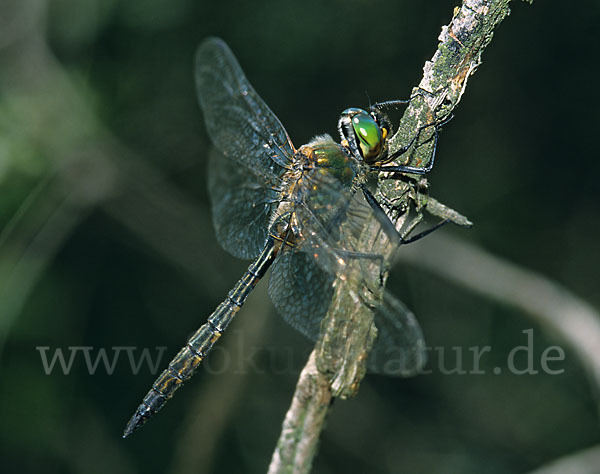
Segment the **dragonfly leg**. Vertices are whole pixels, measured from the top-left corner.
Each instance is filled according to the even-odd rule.
[[[451,115],[446,119],[439,123],[433,122],[419,127],[415,136],[411,139],[409,143],[398,150],[388,157],[390,161],[395,159],[407,152],[418,138],[423,130],[430,127],[435,127],[433,137],[422,143],[416,146],[421,146],[433,139],[434,140],[433,149],[431,154],[431,158],[426,166],[422,167],[417,167],[405,165],[377,166],[371,167],[371,171],[382,172],[395,172],[417,174],[422,175],[430,172],[434,165],[437,148],[439,133],[441,127],[450,121],[454,117]]]
[[[339,249],[336,249],[335,252],[337,255],[353,259],[362,259],[378,261],[381,264],[383,264],[383,256],[379,254],[359,252],[352,251]]]
[[[389,217],[375,197],[372,194],[367,187],[363,185],[361,188],[365,197],[365,198],[373,210],[376,218],[382,227],[387,236],[393,241],[397,241],[399,245],[409,244],[422,238],[446,224],[450,220],[446,219],[439,222],[429,229],[427,229],[414,236],[407,238],[406,235],[410,234],[414,229],[422,220],[422,215],[420,211],[417,217],[412,221],[404,235],[399,232]]]
[[[430,228],[423,231],[409,238],[403,238],[402,244],[408,244],[417,241],[433,232],[449,222],[449,219],[444,219],[434,225]]]
[[[364,196],[370,206],[374,212],[375,217],[390,240],[401,243],[402,237],[395,227],[394,223],[390,219],[384,210],[381,205],[366,186],[362,184],[361,188]]]
[[[335,252],[338,256],[350,259],[370,260],[376,262],[377,266],[379,270],[379,284],[383,284],[385,262],[382,254],[368,253],[351,251],[339,249],[336,249]]]
[[[399,105],[403,105],[408,104],[416,97],[421,94],[417,94],[408,99],[397,99],[380,102],[376,102],[376,103],[370,106],[370,110],[374,109],[378,110],[389,107],[393,107]]]
[[[412,102],[415,98],[420,97],[424,99],[426,95],[429,96],[433,96],[434,94],[422,88],[419,88],[419,91],[408,99],[397,99],[386,101],[376,103],[370,106],[371,111],[373,109],[381,110],[380,109],[388,107],[393,107],[399,105],[404,105]]]

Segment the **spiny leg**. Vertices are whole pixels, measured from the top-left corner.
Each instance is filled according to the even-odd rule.
[[[429,92],[419,87],[419,91],[408,99],[397,99],[374,103],[374,105],[370,105],[369,109],[372,110],[382,110],[381,109],[394,107],[396,108],[400,105],[405,105],[411,103],[415,98],[420,97],[425,100],[425,95],[432,95]],[[436,119],[431,123],[420,127],[417,131],[416,135],[412,138],[408,144],[402,147],[391,155],[388,161],[392,161],[407,152],[420,135],[422,130],[436,124]],[[442,125],[436,126],[436,135],[438,129]],[[382,167],[377,168],[373,167],[372,172]],[[435,118],[435,111],[432,111],[434,116]]]
[[[358,260],[366,260],[375,262],[378,268],[379,278],[379,285],[383,284],[384,278],[384,267],[385,263],[383,255],[380,254],[352,251],[340,249],[334,249],[334,253],[339,256],[349,259]]]
[[[382,227],[382,228],[390,240],[398,242],[398,245],[408,244],[416,241],[422,238],[446,224],[450,220],[446,219],[439,222],[429,229],[427,229],[414,236],[407,238],[398,231],[393,223],[378,201],[372,194],[364,184],[361,188],[365,197],[365,198],[373,210],[376,218]],[[422,214],[419,213],[419,215],[411,224],[405,235],[409,235],[420,222],[422,218]]]
[[[407,244],[415,242],[435,231],[451,221],[448,219],[444,219],[431,227],[431,228],[425,230],[407,239],[403,238],[402,244]]]
[[[419,91],[408,99],[395,99],[376,103],[371,106],[370,105],[370,109],[380,109],[388,107],[393,107],[399,105],[403,105],[411,103],[415,98],[420,97],[425,100],[425,96],[432,96],[432,93],[424,89],[419,87]]]
[[[335,249],[334,251],[337,255],[345,257],[352,259],[361,259],[379,261],[380,264],[383,264],[383,256],[379,254],[352,251],[340,249]]]
[[[375,166],[371,167],[371,171],[382,172],[395,172],[417,174],[422,175],[430,172],[434,165],[440,129],[454,117],[451,114],[449,117],[440,123],[435,122],[421,126],[417,131],[416,135],[411,139],[409,143],[405,145],[391,155],[388,160],[392,161],[407,152],[418,138],[423,130],[430,127],[435,127],[433,137],[422,143],[416,146],[421,146],[433,139],[434,140],[433,149],[431,154],[431,158],[425,167],[417,167],[405,165],[379,166]]]

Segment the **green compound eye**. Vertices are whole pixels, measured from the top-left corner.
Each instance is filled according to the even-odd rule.
[[[364,159],[367,160],[378,156],[381,152],[384,138],[380,127],[370,115],[365,112],[361,112],[352,117],[352,125],[356,136]]]

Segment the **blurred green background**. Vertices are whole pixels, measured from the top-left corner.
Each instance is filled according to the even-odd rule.
[[[254,87],[280,118],[297,147],[318,133],[336,134],[337,115],[346,107],[368,105],[366,90],[372,101],[407,97],[436,48],[439,29],[451,19],[454,1],[198,2],[187,0],[5,0],[0,2],[0,396],[0,473],[110,473],[265,472],[300,369],[312,347],[276,315],[261,284],[207,365],[151,422],[129,439],[121,440],[122,428],[155,378],[145,364],[135,375],[123,351],[110,375],[102,364],[91,375],[79,351],[67,376],[57,366],[46,376],[38,347],[61,348],[68,360],[68,347],[91,347],[92,359],[101,348],[133,346],[157,356],[156,347],[166,347],[160,364],[163,368],[191,333],[208,317],[247,265],[225,254],[213,236],[206,185],[206,167],[210,146],[195,96],[192,68],[194,51],[201,39],[214,34],[227,40]],[[441,133],[435,170],[429,175],[431,194],[469,217],[476,225],[470,230],[443,230],[553,280],[599,308],[600,168],[596,146],[598,97],[597,25],[600,18],[600,3],[588,0],[566,8],[554,2],[514,3],[511,16],[500,26],[455,115]],[[402,264],[393,269],[389,287],[416,312],[430,346],[445,348],[449,358],[453,347],[492,346],[492,352],[480,362],[487,375],[443,375],[435,352],[431,358],[432,374],[404,380],[367,376],[356,399],[335,402],[313,471],[321,473],[521,473],[599,442],[596,395],[574,353],[559,337],[507,305],[489,301],[433,273]],[[535,361],[552,344],[566,347],[561,375],[494,375],[491,368],[503,365],[511,349],[527,342],[522,330],[533,328]]]

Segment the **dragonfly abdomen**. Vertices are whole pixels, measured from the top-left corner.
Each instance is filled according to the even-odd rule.
[[[156,380],[130,420],[124,432],[123,437],[128,436],[162,408],[167,401],[184,382],[191,378],[195,371],[202,361],[208,354],[244,303],[248,296],[269,268],[275,257],[274,240],[270,238],[258,258],[251,264],[246,272],[229,293],[226,299],[217,308],[203,325],[191,336],[186,344],[171,361],[167,367]]]

